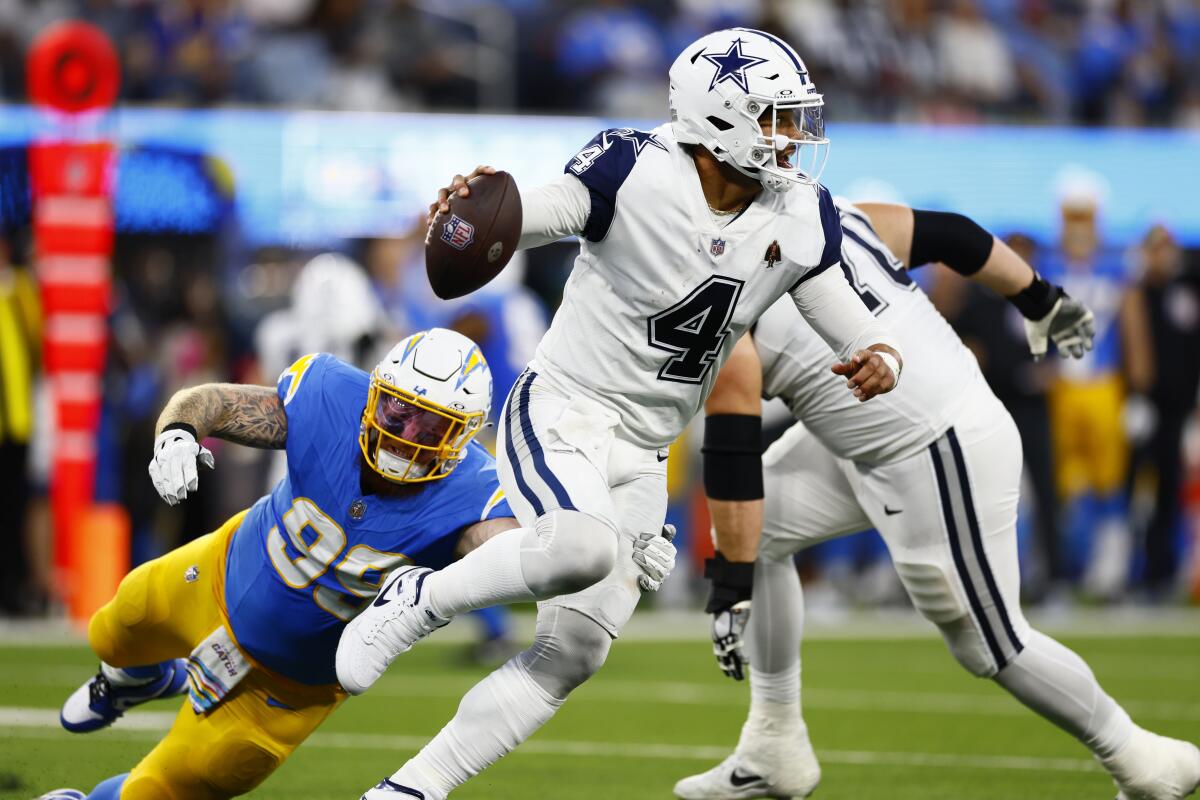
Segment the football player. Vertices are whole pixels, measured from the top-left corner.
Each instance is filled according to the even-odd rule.
[[[1093,344],[1091,310],[1040,277],[1006,245],[966,217],[889,205],[850,205],[838,200],[843,238],[842,271],[871,312],[889,321],[907,355],[907,378],[901,390],[865,406],[846,399],[840,380],[824,374],[825,345],[782,306],[771,307],[725,365],[707,405],[704,476],[716,530],[718,553],[705,567],[710,580],[714,651],[724,672],[740,681],[750,663],[751,708],[736,751],[713,770],[679,781],[674,792],[686,800],[808,796],[821,775],[800,712],[800,643],[804,605],[792,556],[815,542],[873,527],[880,531],[915,608],[938,628],[956,660],[973,675],[991,678],[1025,705],[1083,742],[1111,774],[1126,800],[1174,800],[1192,792],[1200,781],[1200,752],[1193,745],[1145,732],[1102,688],[1079,655],[1031,627],[1020,610],[1016,526],[1022,456],[1016,426],[983,379],[975,359],[908,274],[907,267],[938,261],[1009,298],[1023,316],[1032,354],[1043,357],[1050,339],[1060,352],[1079,359]],[[783,398],[799,421],[760,457],[760,412],[762,396]]]
[[[535,643],[468,692],[452,720],[422,751],[366,797],[412,796],[438,800],[519,744],[553,715],[570,691],[596,672],[639,599],[639,581],[659,582],[671,560],[659,556],[666,503],[666,451],[699,408],[738,337],[776,300],[784,296],[832,350],[833,371],[844,377],[860,401],[893,389],[901,372],[900,350],[838,271],[842,232],[830,193],[817,182],[828,143],[821,123],[822,100],[795,50],[771,34],[740,28],[713,33],[689,45],[670,68],[671,122],[649,131],[614,129],[601,132],[569,161],[560,180],[523,191],[522,248],[578,234],[582,246],[559,309],[531,364],[509,394],[499,433],[499,470],[503,487],[523,528],[504,532],[446,570],[406,569],[380,593],[381,607],[371,607],[344,631],[337,653],[338,679],[353,694],[369,688],[391,661],[442,622],[469,609],[500,602],[541,600]],[[452,216],[448,197],[468,195],[467,179],[489,169],[481,168],[442,191],[430,211]]]
[[[212,453],[199,443],[208,435],[249,446],[287,451],[287,472],[270,493],[215,531],[135,569],[122,581],[115,597],[89,621],[89,643],[101,661],[100,671],[67,699],[60,716],[65,729],[83,734],[109,726],[131,707],[148,700],[188,692],[170,731],[132,771],[101,783],[89,796],[95,800],[197,800],[238,796],[261,784],[346,697],[335,679],[334,652],[342,628],[376,594],[382,577],[401,563],[442,566],[516,523],[497,480],[494,459],[473,439],[485,423],[493,392],[490,371],[474,342],[457,333],[437,328],[407,337],[388,352],[369,374],[327,354],[304,355],[282,373],[276,387],[210,384],[179,391],[160,415],[149,475],[162,498],[174,506],[198,488],[199,467],[214,467]]]

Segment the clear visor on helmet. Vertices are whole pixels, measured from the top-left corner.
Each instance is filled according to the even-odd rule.
[[[758,119],[762,134],[752,155],[760,170],[787,180],[802,183],[817,183],[825,165],[829,142],[825,135],[822,100],[818,99],[795,103],[778,102],[768,105]]]
[[[461,459],[462,450],[478,430],[483,420],[483,413],[464,414],[433,403],[414,393],[373,379],[363,419],[360,446],[370,466],[389,480],[405,483],[433,480],[449,474]]]

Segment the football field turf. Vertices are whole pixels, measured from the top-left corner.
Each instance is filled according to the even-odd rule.
[[[810,730],[825,773],[817,800],[884,798],[891,800],[1053,798],[1057,800],[1113,798],[1110,782],[1078,743],[1024,709],[990,682],[971,678],[949,658],[939,640],[923,636],[897,639],[824,639],[805,642],[804,699]],[[557,716],[526,745],[456,793],[454,798],[553,798],[557,800],[669,798],[676,779],[709,767],[732,748],[744,715],[747,689],[719,675],[705,641],[618,641],[603,672],[574,694]],[[451,716],[459,698],[484,672],[458,663],[460,647],[431,641],[402,656],[370,694],[349,700],[253,797],[262,798],[357,798],[360,791],[395,769]],[[0,645],[0,798],[30,798],[56,785],[89,788],[100,779],[128,769],[154,743],[180,700],[156,702],[131,713],[108,732],[76,737],[57,728],[57,709],[64,697],[95,668],[94,658],[82,646]],[[1200,741],[1200,635],[1062,637],[1091,663],[1103,683],[1143,726],[1174,736]]]

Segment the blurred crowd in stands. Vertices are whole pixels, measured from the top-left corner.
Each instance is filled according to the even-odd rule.
[[[829,118],[942,122],[1003,120],[1030,123],[1200,127],[1200,4],[1193,0],[642,0],[160,0],[0,0],[0,97],[16,101],[23,96],[21,55],[29,39],[53,19],[73,16],[94,22],[118,43],[125,77],[121,92],[126,102],[189,105],[256,104],[354,110],[467,109],[586,112],[636,117],[659,115],[666,92],[665,69],[685,44],[714,28],[744,25],[776,32],[796,45],[828,100]]]

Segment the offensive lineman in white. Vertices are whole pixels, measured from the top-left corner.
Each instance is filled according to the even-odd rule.
[[[567,164],[563,178],[523,193],[522,247],[538,246],[573,234],[581,236],[581,250],[552,326],[510,394],[498,444],[502,485],[524,528],[498,537],[446,570],[402,569],[392,574],[374,603],[348,627],[339,644],[337,666],[340,683],[355,695],[367,689],[397,655],[457,613],[497,603],[542,599],[534,644],[481,682],[463,698],[456,716],[415,758],[364,796],[370,800],[408,796],[438,800],[519,744],[552,716],[570,691],[598,670],[645,588],[656,588],[674,563],[674,550],[658,535],[666,510],[666,449],[700,408],[735,341],[775,300],[786,295],[832,351],[825,354],[861,401],[894,388],[902,362],[893,340],[861,303],[838,269],[842,234],[831,196],[816,182],[827,144],[820,121],[822,102],[795,51],[775,37],[752,29],[712,33],[687,47],[670,70],[672,122],[647,132],[621,128],[601,132]],[[467,195],[466,180],[459,175],[430,210],[449,212],[448,195]]]
[[[1144,730],[1104,691],[1080,656],[1030,627],[1020,611],[1015,527],[1022,459],[1019,435],[1008,413],[987,386],[972,355],[908,275],[905,266],[940,261],[1005,296],[1022,312],[1033,355],[1044,355],[1048,338],[1076,358],[1092,345],[1091,311],[1040,278],[1008,247],[965,217],[888,205],[853,206],[837,200],[844,232],[842,270],[870,309],[887,320],[907,354],[905,386],[867,406],[848,401],[837,380],[823,374],[824,345],[779,305],[768,310],[726,363],[706,406],[705,480],[716,529],[718,556],[711,562],[714,651],[724,672],[740,680],[748,660],[752,695],[750,711],[735,752],[714,769],[679,781],[674,793],[685,800],[806,797],[816,786],[821,774],[799,709],[802,591],[792,558],[797,551],[822,540],[872,527],[880,530],[915,608],[938,627],[955,658],[973,675],[992,678],[1021,702],[1082,741],[1109,771],[1126,800],[1176,800],[1191,793],[1200,781],[1200,749]],[[760,457],[760,397],[780,397],[800,421]]]

